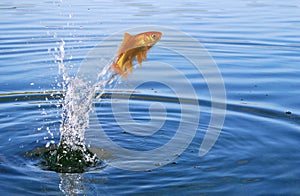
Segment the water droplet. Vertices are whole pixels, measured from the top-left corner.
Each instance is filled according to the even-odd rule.
[[[46,115],[47,113],[44,108],[43,111],[42,110],[41,115]]]

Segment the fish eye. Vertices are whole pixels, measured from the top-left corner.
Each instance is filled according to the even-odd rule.
[[[151,36],[154,40],[157,36],[156,34],[152,34]]]

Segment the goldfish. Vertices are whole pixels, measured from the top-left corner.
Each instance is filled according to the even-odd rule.
[[[133,36],[128,33],[124,33],[124,36],[123,41],[119,48],[116,58],[116,59],[112,64],[112,69],[121,76],[126,78],[128,71],[132,74],[133,64],[133,60],[136,59],[140,66],[142,65],[142,61],[147,59],[147,53],[151,47],[157,43],[161,38],[163,33],[159,32],[151,31],[150,32],[146,32],[138,34],[134,36]]]

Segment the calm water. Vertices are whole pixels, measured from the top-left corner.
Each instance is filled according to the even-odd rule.
[[[300,195],[300,143],[299,77],[300,47],[300,6],[299,1],[218,1],[152,1],[137,2],[114,1],[110,2],[86,1],[29,1],[25,3],[4,0],[0,4],[1,31],[0,36],[0,156],[0,188],[3,195],[58,195],[62,194],[111,195],[226,195],[262,195],[267,194]],[[150,170],[134,171],[119,169],[108,164],[104,169],[93,170],[82,174],[62,174],[51,171],[43,170],[37,160],[26,158],[25,153],[39,147],[44,147],[59,141],[59,128],[61,121],[61,107],[59,103],[62,87],[58,85],[63,79],[59,73],[57,57],[60,53],[60,42],[64,41],[65,58],[64,62],[70,75],[74,75],[89,52],[104,39],[117,32],[145,25],[167,26],[189,34],[203,44],[217,64],[224,81],[227,97],[227,110],[223,129],[215,145],[205,156],[198,156],[198,151],[210,119],[211,97],[203,77],[196,74],[194,69],[187,66],[184,60],[158,46],[151,49],[148,55],[148,61],[161,61],[170,63],[177,68],[191,81],[196,89],[201,109],[198,121],[189,116],[190,125],[197,124],[197,132],[191,143],[184,152],[169,164]],[[110,96],[100,101],[95,99],[94,110],[98,120],[116,143],[126,148],[144,151],[152,149],[162,145],[173,137],[180,121],[180,112],[175,94],[160,83],[150,82],[138,87],[135,98],[130,101],[129,108],[134,119],[142,124],[149,122],[149,105],[158,102],[164,104],[168,113],[166,117],[167,121],[159,132],[150,137],[127,134],[120,128],[114,117]],[[181,38],[165,34],[160,42],[178,43]],[[167,80],[177,82],[175,77],[161,70]],[[113,99],[121,108],[125,100],[117,96]],[[87,130],[87,140],[91,140],[96,132]],[[149,76],[157,77],[157,71],[149,69]],[[130,82],[123,81],[124,86],[130,90]],[[189,54],[197,56],[192,47]],[[108,163],[113,160],[106,156]],[[121,42],[121,36],[115,43]],[[115,42],[106,42],[112,46]]]

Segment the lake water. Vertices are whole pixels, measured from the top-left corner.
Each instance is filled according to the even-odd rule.
[[[266,0],[232,1],[113,1],[109,2],[93,1],[30,1],[24,2],[3,0],[0,4],[0,140],[0,188],[3,195],[224,195],[300,195],[300,125],[300,90],[300,54],[300,1],[270,1]],[[26,152],[58,143],[60,138],[61,110],[61,98],[64,94],[62,75],[59,71],[60,58],[64,50],[63,62],[70,76],[75,76],[82,67],[87,56],[99,46],[99,58],[108,59],[113,56],[122,40],[124,31],[134,34],[152,29],[164,31],[160,42],[150,50],[142,68],[136,68],[127,80],[121,79],[116,87],[107,90],[103,99],[95,99],[89,128],[86,132],[86,141],[92,151],[106,150],[108,155],[102,157],[107,167],[93,168],[83,173],[59,173],[45,169],[38,160],[25,156]],[[171,158],[156,161],[157,153],[142,158],[149,161],[140,166],[139,153],[128,157],[125,151],[117,152],[107,144],[100,132],[106,134],[117,146],[137,152],[147,152],[160,147],[177,137],[176,143],[171,143],[170,151],[159,151],[160,156],[171,152]],[[205,155],[199,157],[199,149],[209,128],[222,129],[218,138]],[[215,62],[216,67],[201,67],[200,72],[190,59],[204,61],[198,51],[199,45],[212,66]],[[222,113],[225,109],[224,124],[215,127],[209,123],[215,114],[222,123]],[[179,45],[187,56],[182,56],[182,51],[173,51],[167,48]],[[178,138],[176,132],[182,123],[183,136]],[[155,66],[157,62],[171,65],[171,70],[166,66]],[[222,97],[221,87],[225,86],[226,98]],[[191,85],[196,93],[185,92]],[[193,43],[188,42],[181,34],[193,39]],[[169,88],[173,85],[180,90]],[[150,136],[151,130],[157,131]],[[122,156],[121,160],[113,156]],[[188,143],[183,148],[182,143]],[[139,84],[144,79],[145,83]]]

